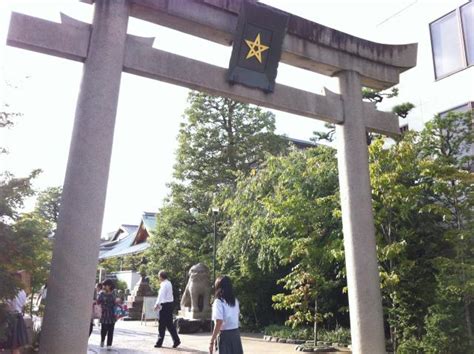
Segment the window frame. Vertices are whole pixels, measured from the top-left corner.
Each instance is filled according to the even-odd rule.
[[[438,113],[439,116],[442,117],[447,115],[448,113],[453,112],[466,113],[464,112],[474,111],[474,101],[469,101],[467,102],[456,106]],[[462,109],[466,108],[465,109],[465,110]]]
[[[469,65],[467,57],[467,47],[465,41],[465,36],[464,32],[462,19],[461,8],[471,3],[474,3],[474,1],[471,0],[457,7],[453,10],[446,13],[433,21],[429,23],[429,27],[431,50],[431,54],[432,58],[435,81],[437,81],[452,75],[453,74],[459,72],[468,68],[474,66],[474,63]],[[433,37],[432,26],[433,25],[444,18],[453,14],[454,13],[455,15],[457,31],[458,38],[460,39],[460,46],[458,49],[461,55],[462,66],[449,72],[442,75],[437,75],[435,56],[433,41]]]
[[[464,25],[462,14],[462,8],[463,8],[469,5],[474,6],[474,1],[471,0],[466,3],[460,6],[459,7],[459,24],[462,37],[462,44],[464,51],[464,60],[466,64],[466,67],[473,66],[474,62],[470,64],[469,65],[468,58],[468,51],[467,53],[468,48],[466,42],[465,44],[466,36],[466,32],[465,34],[463,23]],[[474,26],[472,30],[474,31]]]

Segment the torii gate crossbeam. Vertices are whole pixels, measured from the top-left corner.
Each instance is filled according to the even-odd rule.
[[[353,353],[378,354],[386,352],[371,200],[366,134],[367,130],[389,135],[398,135],[398,120],[392,114],[375,110],[374,105],[362,102],[361,85],[382,89],[398,83],[400,73],[416,64],[416,45],[390,46],[369,42],[291,15],[283,43],[281,61],[299,67],[339,78],[341,94],[329,92],[320,95],[277,84],[272,94],[238,85],[230,85],[225,79],[226,69],[152,48],[153,39],[127,35],[128,17],[133,16],[223,44],[230,45],[242,0],[96,0],[92,26],[63,16],[61,24],[13,13],[8,38],[9,45],[84,62],[84,71],[78,101],[53,255],[51,274],[48,284],[48,301],[43,327],[40,351],[45,354],[74,354],[86,352],[91,300],[98,258],[98,248],[104,209],[116,112],[122,71],[203,91],[336,124],[339,173]]]

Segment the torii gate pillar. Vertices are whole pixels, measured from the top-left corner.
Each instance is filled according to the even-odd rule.
[[[359,73],[352,71],[343,71],[338,74],[341,94],[344,101],[344,124],[336,124],[336,132],[339,179],[347,279],[351,330],[351,340],[353,353],[363,353],[372,354],[385,353],[384,328],[376,247],[374,222],[371,199],[371,192],[366,134],[364,123],[361,80]]]
[[[99,250],[97,237],[101,232],[112,147],[115,121],[123,63],[126,36],[129,13],[127,0],[104,0],[96,2],[92,30],[77,105],[62,198],[61,213],[55,239],[51,275],[48,281],[48,296],[42,332],[40,351],[44,354],[75,354],[87,352],[89,321],[92,305],[93,294],[89,285],[95,277]]]

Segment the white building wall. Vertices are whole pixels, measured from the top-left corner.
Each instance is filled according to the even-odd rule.
[[[378,108],[389,110],[393,105],[404,102],[412,102],[416,107],[407,118],[399,120],[401,125],[408,123],[411,130],[420,130],[434,115],[467,103],[474,100],[474,66],[469,67],[438,80],[435,77],[429,24],[459,7],[467,3],[467,0],[446,0],[442,1],[424,0],[415,0],[399,10],[377,25],[375,30],[376,36],[376,41],[383,43],[400,44],[418,42],[418,61],[416,67],[402,74],[399,85],[400,93],[398,98],[389,100]]]

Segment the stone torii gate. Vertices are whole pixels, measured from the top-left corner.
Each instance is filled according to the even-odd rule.
[[[225,45],[232,45],[242,0],[96,0],[92,25],[80,22],[63,15],[60,24],[16,13],[12,13],[8,41],[9,45],[83,62],[84,70],[76,111],[48,288],[48,302],[44,319],[40,351],[45,354],[86,353],[92,294],[99,251],[98,244],[101,232],[116,112],[122,71],[238,100],[336,124],[339,174],[353,353],[385,354],[385,342],[369,175],[366,132],[371,131],[391,136],[399,134],[398,120],[393,114],[376,110],[373,104],[362,102],[361,86],[384,90],[398,83],[400,73],[416,65],[417,44],[391,46],[373,43],[289,14],[288,27],[283,39],[281,61],[287,64],[330,76],[338,76],[340,83],[340,95],[326,90],[325,95],[319,95],[276,83],[273,94],[227,82],[226,69],[152,48],[154,38],[142,38],[127,34],[128,17],[132,16]]]

